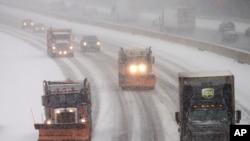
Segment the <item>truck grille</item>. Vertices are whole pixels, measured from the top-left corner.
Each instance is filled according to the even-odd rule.
[[[68,48],[68,43],[57,43],[56,45],[57,49],[62,50],[67,50]]]
[[[96,44],[96,42],[91,41],[87,43],[89,44],[87,45],[91,46],[95,46]]]

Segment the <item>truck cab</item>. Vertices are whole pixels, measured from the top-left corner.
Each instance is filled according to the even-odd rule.
[[[43,81],[44,90],[44,94],[42,97],[42,104],[44,107],[45,115],[45,119],[43,123],[34,123],[35,129],[39,130],[38,141],[57,141],[61,140],[74,141],[90,141],[91,139],[92,124],[91,107],[91,103],[90,86],[88,81],[85,78],[83,82],[79,81],[74,81],[70,82],[64,81]]]
[[[241,111],[235,111],[235,105],[234,82],[234,77],[232,73],[228,71],[216,71],[214,72],[185,72],[179,73],[179,97],[180,111],[175,113],[175,118],[177,123],[179,127],[180,137],[180,141],[229,141],[229,126],[240,122],[241,116]]]
[[[58,56],[65,57],[63,56],[69,57],[73,57],[74,55],[74,47],[72,42],[73,38],[71,31],[71,29],[61,29],[49,28],[47,31],[47,51],[49,56],[54,57]]]

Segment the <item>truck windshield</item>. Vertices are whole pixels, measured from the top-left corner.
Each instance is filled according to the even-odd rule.
[[[227,122],[228,120],[228,116],[226,111],[224,110],[194,110],[189,112],[189,121],[194,121],[192,122],[199,121],[212,121],[217,120],[215,121]]]
[[[77,94],[60,94],[45,96],[43,99],[45,103],[47,106],[64,107],[65,105],[69,106],[69,105],[74,107],[81,104],[83,98],[81,94],[75,93]]]

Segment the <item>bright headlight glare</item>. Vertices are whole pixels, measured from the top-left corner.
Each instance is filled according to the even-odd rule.
[[[46,124],[50,125],[51,123],[52,125],[52,121],[50,119],[46,121]]]
[[[31,24],[32,25],[34,25],[33,21]]]
[[[74,49],[74,47],[72,46],[70,46],[70,49]]]
[[[26,23],[23,23],[23,25],[26,25]]]
[[[55,50],[57,48],[54,46],[52,46],[52,49]]]
[[[100,42],[95,43],[98,45],[100,45]]]
[[[142,64],[141,63],[138,67],[140,72],[145,72],[146,70],[146,65]]]
[[[69,113],[70,111],[71,113],[75,111],[73,109],[69,109]]]
[[[60,114],[61,113],[60,110],[56,110],[56,114]]]
[[[81,124],[82,123],[85,123],[87,121],[85,120],[87,119],[84,118],[80,119]]]
[[[136,73],[137,71],[137,66],[135,65],[130,65],[129,68],[129,72],[132,73]]]
[[[82,44],[85,46],[88,44],[85,42]]]
[[[63,54],[67,54],[67,51],[63,51]]]

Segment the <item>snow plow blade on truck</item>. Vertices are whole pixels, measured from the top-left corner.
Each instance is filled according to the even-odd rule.
[[[70,81],[44,81],[43,84],[44,90],[44,94],[42,97],[42,104],[45,108],[45,119],[44,123],[34,123],[35,129],[39,130],[39,134],[38,141],[91,141],[91,127],[92,123],[91,108],[91,104],[90,87],[89,83],[86,78],[83,82],[77,82],[69,80]]]
[[[121,87],[126,88],[146,88],[153,89],[155,87],[156,81],[156,76],[153,74],[149,74],[146,76],[139,76],[135,77],[125,76],[121,75],[120,78],[120,83]]]
[[[118,76],[119,86],[123,87],[121,88],[123,89],[127,88],[150,89],[154,89],[156,84],[156,77],[152,70],[153,70],[153,65],[155,61],[154,55],[153,57],[151,47],[148,48],[144,49],[135,48],[129,49],[125,49],[121,48],[119,52],[118,59],[118,71],[119,69]]]
[[[59,141],[63,140],[72,141],[89,141],[89,133],[88,128],[86,125],[82,124],[69,124],[55,125],[39,124],[35,124],[35,129],[39,130],[39,137],[38,141]]]

